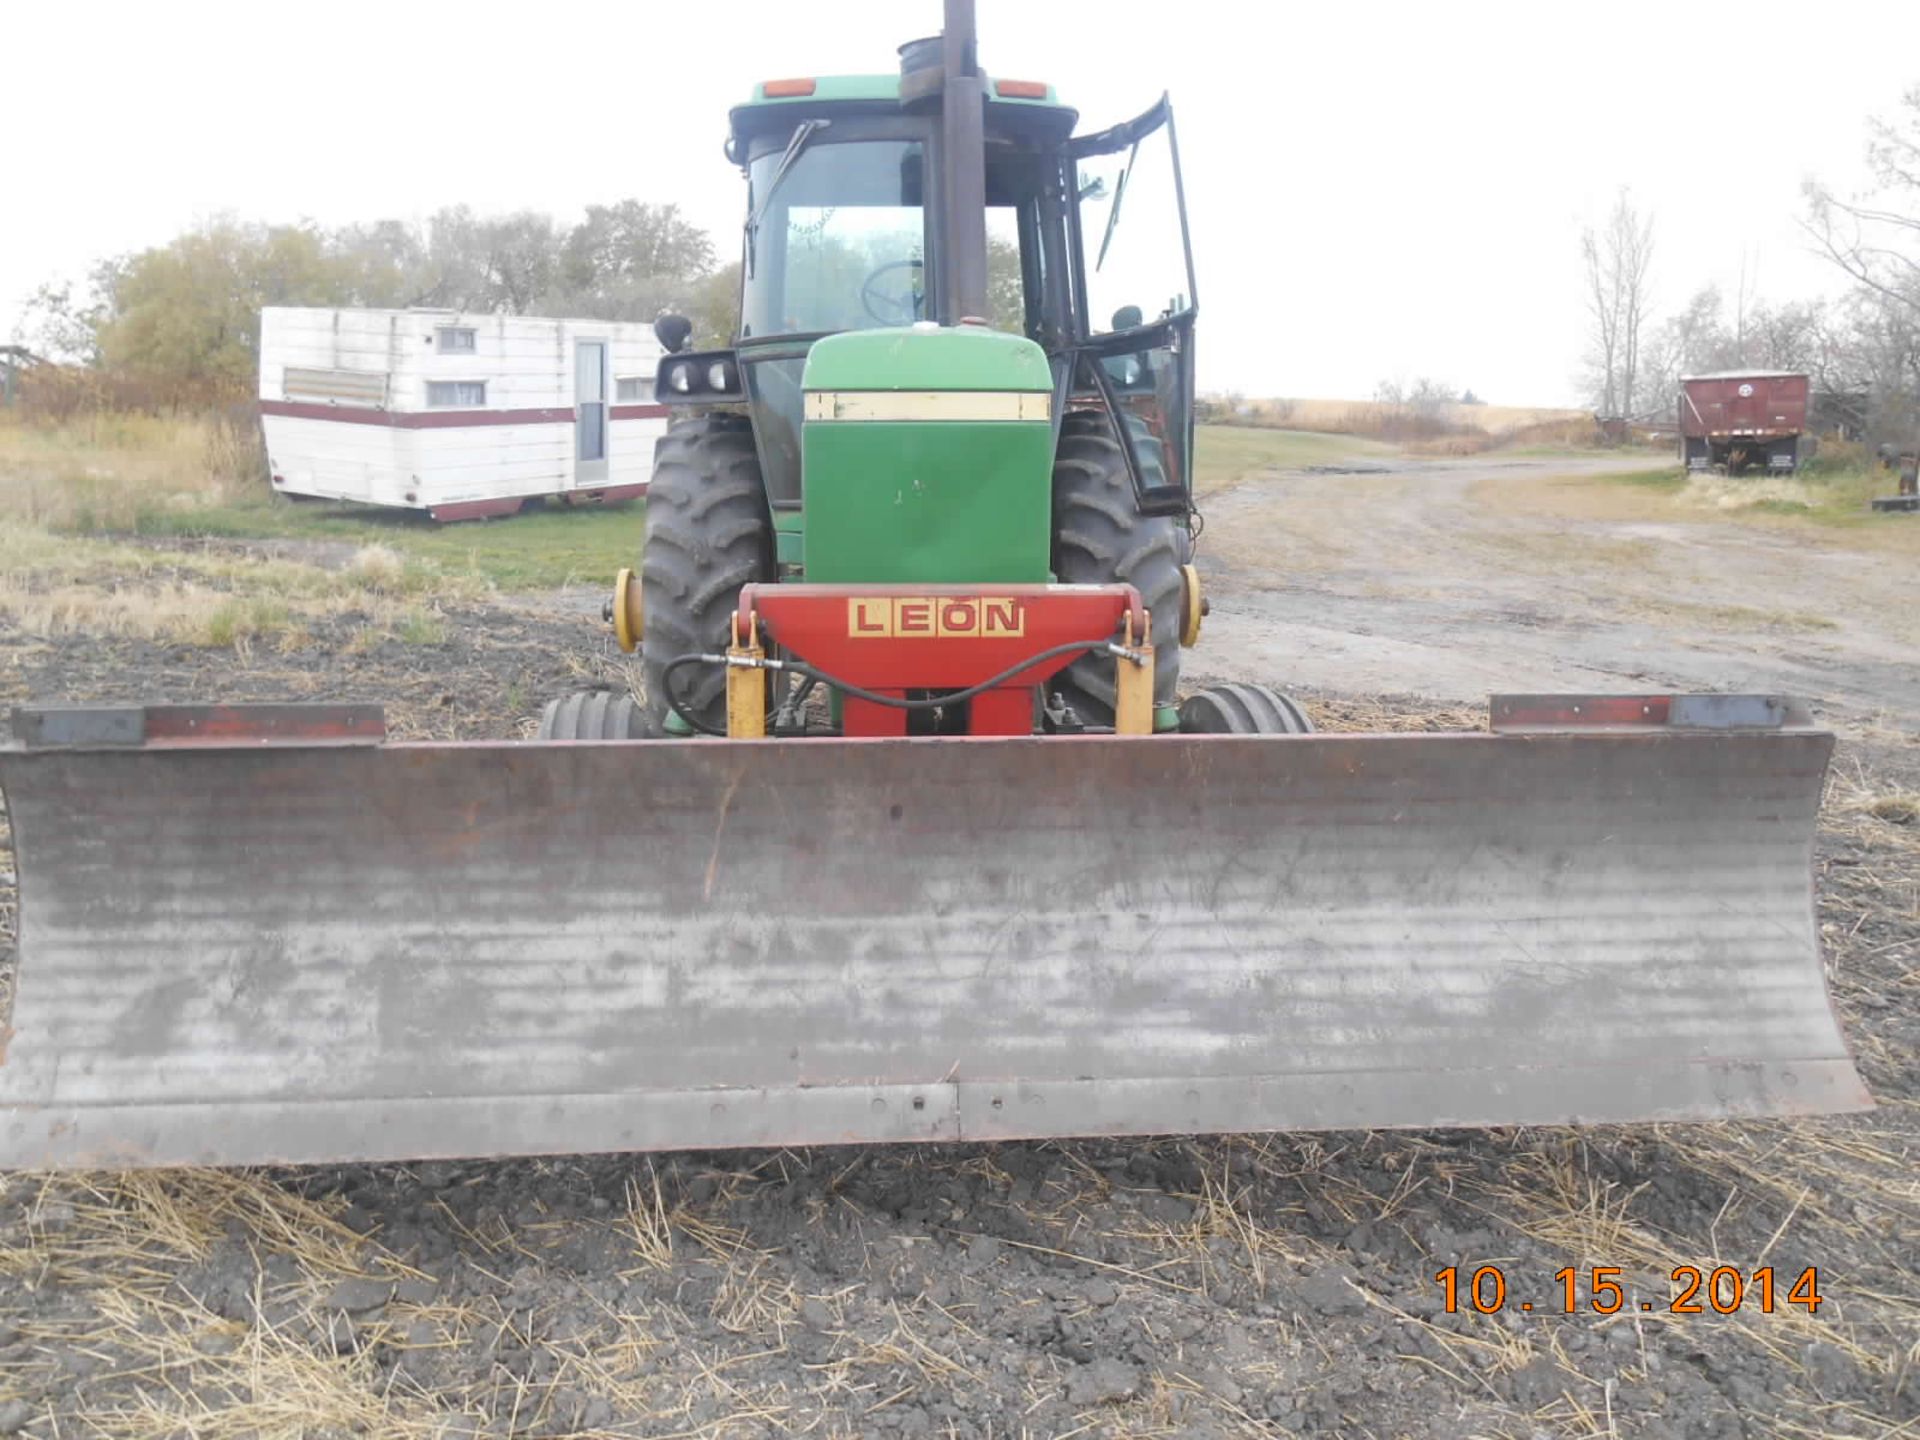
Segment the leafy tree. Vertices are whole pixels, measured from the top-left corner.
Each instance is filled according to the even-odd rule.
[[[422,299],[416,302],[481,313],[530,313],[553,289],[559,273],[559,239],[552,218],[532,210],[483,218],[464,205],[443,209],[430,218],[424,252]]]
[[[695,283],[685,313],[694,323],[692,345],[702,348],[716,348],[731,345],[737,335],[742,277],[740,262],[736,261],[715,270]]]
[[[1018,243],[990,234],[987,240],[987,302],[989,322],[993,328],[1024,335],[1026,318],[1023,280]]]
[[[168,243],[105,265],[96,273],[97,309],[95,340],[100,363],[107,368],[154,375],[188,388],[248,389],[257,370],[258,311],[264,304],[348,304],[352,295],[322,233],[308,226],[259,226],[221,218]]]
[[[331,244],[341,276],[354,298],[354,303],[377,308],[402,308],[430,303],[428,248],[420,231],[403,221],[388,219],[364,225],[348,225],[332,233]]]
[[[561,292],[573,306],[600,318],[650,320],[666,309],[692,306],[697,287],[715,271],[715,249],[710,235],[684,218],[676,204],[657,204],[628,199],[609,206],[588,206],[585,218],[566,235],[558,258],[557,277]]]

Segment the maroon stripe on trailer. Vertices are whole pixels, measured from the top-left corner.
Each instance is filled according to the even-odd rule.
[[[285,417],[412,429],[437,428],[464,428],[506,425],[572,423],[576,417],[572,407],[534,408],[499,410],[454,410],[419,412],[396,412],[374,408],[291,401],[259,400],[259,414]]]
[[[564,492],[558,497],[569,504],[580,505],[620,502],[643,497],[648,493],[649,481],[641,483]]]
[[[427,512],[431,519],[440,523],[504,517],[518,513],[528,497],[505,497],[436,505],[428,507]]]
[[[630,404],[612,406],[610,412],[611,419],[618,420],[661,418],[669,415],[669,407],[662,404]]]

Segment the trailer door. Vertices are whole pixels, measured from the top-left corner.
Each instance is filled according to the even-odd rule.
[[[607,449],[607,344],[600,340],[576,341],[576,432],[574,484],[577,488],[605,483],[608,474]]]

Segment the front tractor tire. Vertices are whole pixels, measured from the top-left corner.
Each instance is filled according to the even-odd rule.
[[[1291,697],[1258,684],[1230,683],[1208,687],[1185,699],[1180,706],[1180,728],[1183,733],[1254,735],[1302,735],[1314,732],[1310,718]]]
[[[725,651],[730,641],[730,621],[743,585],[776,579],[773,526],[749,420],[729,414],[697,414],[673,422],[657,443],[647,503],[645,544],[640,569],[644,616],[642,655],[647,725],[651,734],[662,734],[669,714],[664,673],[669,662],[688,653]],[[716,730],[725,728],[725,675],[722,666],[685,666],[674,675],[675,693],[683,708]]]
[[[1125,456],[1104,413],[1074,411],[1063,418],[1053,472],[1053,568],[1059,582],[1075,584],[1132,583],[1147,606],[1155,653],[1154,702],[1158,708],[1173,704],[1181,663],[1181,614],[1184,589],[1181,567],[1188,555],[1187,531],[1176,517],[1140,515]],[[1061,672],[1052,686],[1085,724],[1111,725],[1115,716],[1115,662],[1106,656],[1083,656]]]
[[[604,688],[579,690],[551,701],[543,709],[536,738],[541,741],[571,742],[588,741],[620,741],[645,738],[648,733],[644,713],[629,695]]]

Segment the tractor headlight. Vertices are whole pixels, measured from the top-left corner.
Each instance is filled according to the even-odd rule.
[[[668,404],[681,406],[735,403],[744,396],[744,378],[738,360],[731,351],[713,351],[669,353],[658,362],[654,398]]]

